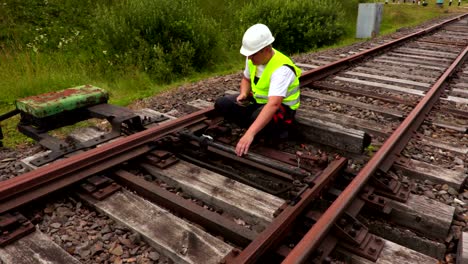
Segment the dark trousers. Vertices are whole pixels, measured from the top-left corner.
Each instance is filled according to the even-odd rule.
[[[243,128],[247,128],[254,122],[265,105],[256,103],[252,97],[250,103],[245,106],[238,105],[236,99],[239,95],[227,95],[216,100],[215,105],[215,109],[229,121],[233,122]],[[260,133],[263,136],[270,137],[273,139],[285,139],[288,135],[288,131],[293,122],[295,113],[296,111],[292,110],[287,106],[282,104],[275,114],[270,122],[264,127]]]

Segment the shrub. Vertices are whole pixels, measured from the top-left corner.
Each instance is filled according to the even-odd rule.
[[[93,10],[96,1],[88,0],[77,1],[73,0],[5,0],[0,9],[0,41],[7,46],[19,49],[29,49],[35,52],[42,51],[75,51],[80,49],[84,46],[88,46],[88,43],[83,43],[84,36],[89,36],[89,21],[93,19],[91,10]]]
[[[239,53],[242,35],[246,28],[257,22],[262,22],[270,26],[276,38],[275,47],[285,52],[299,52],[333,42],[342,33],[341,9],[336,0],[267,0],[263,1],[237,0],[214,1],[200,0],[29,0],[4,0],[0,5],[0,53],[30,53],[32,67],[39,64],[43,58],[56,56],[66,65],[81,64],[80,69],[86,70],[86,76],[107,78],[110,82],[128,72],[142,72],[149,75],[153,80],[161,82],[170,82],[206,69],[218,71],[223,64],[231,67],[233,61],[244,62]],[[347,0],[340,4],[344,6],[355,5],[359,0]],[[36,56],[40,53],[47,56]]]
[[[269,27],[276,39],[274,46],[283,52],[291,54],[291,53],[302,52],[326,45],[335,43],[344,33],[344,23],[341,19],[344,15],[340,2],[337,0],[286,0],[282,1],[274,0],[256,0],[251,2],[241,9],[240,14],[241,23],[246,29],[250,26],[257,23],[261,23],[265,24]]]
[[[98,8],[96,19],[96,26],[97,38],[101,40],[99,44],[101,51],[94,55],[99,56],[104,56],[110,65],[135,65],[155,78],[164,81],[170,81],[213,64],[219,47],[218,25],[213,19],[205,17],[192,0],[123,0],[111,5],[103,5]]]

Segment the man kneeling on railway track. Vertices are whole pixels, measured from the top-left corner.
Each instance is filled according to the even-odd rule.
[[[243,127],[248,128],[237,144],[236,149],[237,156],[241,156],[247,153],[252,142],[257,134],[261,133],[266,137],[273,139],[287,138],[288,130],[293,122],[296,110],[300,104],[299,78],[302,71],[286,56],[273,48],[272,44],[275,40],[267,25],[257,24],[250,27],[244,34],[240,53],[246,57],[246,65],[240,85],[240,95],[229,95],[219,98],[215,104],[215,109],[221,113],[226,119],[234,122]]]

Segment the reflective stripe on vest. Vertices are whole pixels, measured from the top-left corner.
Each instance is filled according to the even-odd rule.
[[[286,97],[288,97],[292,95],[300,90],[298,85],[297,87],[292,90],[287,92]],[[264,99],[268,99],[268,96],[256,95],[257,98]]]
[[[288,106],[293,110],[295,110],[299,107],[300,103],[300,99],[299,78],[301,74],[301,70],[286,56],[277,50],[273,49],[275,53],[270,60],[266,65],[264,70],[257,83],[257,84],[254,83],[255,75],[257,69],[256,65],[253,64],[251,60],[249,60],[249,70],[251,78],[251,85],[253,94],[255,99],[257,103],[262,104],[266,104],[268,100],[268,94],[271,76],[275,70],[282,66],[287,65],[291,66],[295,71],[296,77],[295,79],[288,88],[286,96],[283,99],[282,103]]]

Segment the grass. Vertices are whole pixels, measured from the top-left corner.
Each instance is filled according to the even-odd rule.
[[[401,0],[401,4],[393,3],[389,0],[389,4],[384,5],[382,22],[380,28],[380,36],[394,33],[402,28],[412,27],[423,23],[432,19],[438,18],[468,11],[464,7],[464,3],[459,7],[456,5],[455,0],[451,7],[445,6],[441,8],[435,5],[436,0],[428,0],[428,6],[424,6],[410,3],[410,0],[407,0],[408,3],[403,3],[403,0]],[[338,41],[333,45],[316,49],[310,52],[313,52],[342,47],[357,43],[363,40],[355,39],[355,32],[357,19],[357,15],[349,20],[352,20],[348,24],[348,35],[344,38]],[[378,3],[378,2],[383,3],[386,1],[372,1]]]
[[[463,5],[459,7],[454,3],[449,8],[447,0],[445,6],[441,8],[435,5],[436,0],[428,1],[428,6],[424,6],[410,3],[405,3],[396,4],[390,3],[384,6],[384,13],[381,28],[381,34],[385,34],[392,33],[401,28],[415,26],[434,18],[452,14],[456,12],[467,12],[463,9]]]
[[[151,96],[185,83],[200,80],[212,76],[236,72],[242,69],[244,58],[238,54],[238,48],[228,52],[228,59],[214,62],[217,66],[180,79],[170,84],[162,84],[154,81],[145,73],[133,68],[121,69],[114,69],[110,63],[105,71],[97,70],[99,66],[95,65],[92,58],[87,53],[56,52],[48,53],[34,52],[30,49],[7,49],[0,44],[0,89],[1,93],[0,102],[0,115],[14,109],[14,99],[85,84],[91,84],[109,90],[111,97],[110,103],[126,106],[135,100]],[[441,8],[435,6],[435,0],[428,0],[429,6],[425,7],[411,4],[394,4],[384,5],[384,12],[381,27],[381,34],[390,34],[401,28],[417,25],[431,19],[447,15],[456,12],[464,11],[463,7],[454,6]],[[5,138],[3,141],[5,146],[14,147],[31,141],[16,131],[15,127],[18,122],[18,117],[1,122]],[[338,41],[333,45],[314,50],[315,51],[345,46],[361,41],[354,38],[356,19],[354,15],[348,24],[348,33],[346,37]],[[220,9],[219,5],[210,4],[203,0],[197,0],[206,4],[205,8],[207,11]],[[225,15],[227,11],[223,9],[218,15]]]
[[[19,52],[14,54],[4,54],[0,55],[1,66],[0,77],[3,80],[0,84],[0,89],[2,92],[2,97],[0,101],[3,104],[10,104],[17,98],[21,98],[30,95],[43,93],[59,87],[63,87],[75,83],[77,84],[91,81],[86,73],[85,67],[82,63],[65,60],[61,54],[53,54],[49,55],[40,53],[26,52]]]

